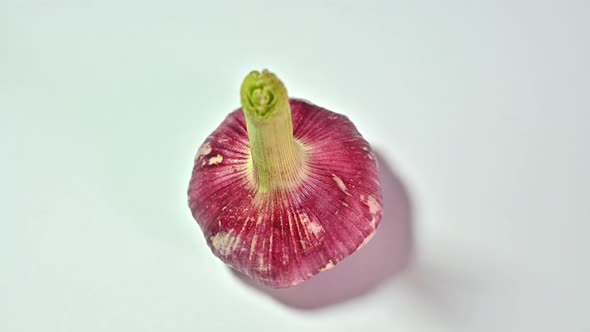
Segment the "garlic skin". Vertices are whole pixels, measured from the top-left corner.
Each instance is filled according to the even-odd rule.
[[[262,186],[252,156],[247,128],[247,120],[242,109],[230,113],[220,126],[209,136],[198,150],[188,191],[190,209],[201,228],[211,251],[229,266],[266,286],[274,288],[292,287],[318,273],[329,269],[368,242],[378,226],[382,215],[382,198],[376,161],[370,146],[347,117],[298,99],[285,99],[290,107],[294,142],[301,156],[300,161],[283,181],[271,187]]]

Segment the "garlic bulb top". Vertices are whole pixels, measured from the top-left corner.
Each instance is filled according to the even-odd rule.
[[[288,98],[284,85],[274,74],[265,71],[250,73],[245,79],[241,92],[242,108],[230,113],[220,126],[209,136],[198,150],[188,191],[190,208],[214,254],[230,266],[264,285],[276,288],[293,286],[334,265],[364,245],[373,235],[380,221],[382,212],[382,198],[375,158],[371,148],[348,118],[302,100]]]

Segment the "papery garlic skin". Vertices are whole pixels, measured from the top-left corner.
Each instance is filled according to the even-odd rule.
[[[382,215],[382,198],[376,160],[371,148],[347,117],[298,99],[289,99],[294,139],[302,151],[303,162],[292,184],[269,190],[262,190],[258,183],[253,164],[244,114],[241,109],[232,112],[206,140],[198,150],[189,187],[189,205],[194,217],[198,222],[213,253],[230,266],[264,285],[276,288],[291,287],[333,266],[368,242],[378,226]]]

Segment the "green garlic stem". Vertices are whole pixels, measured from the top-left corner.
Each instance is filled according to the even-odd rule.
[[[267,70],[261,72],[253,71],[246,76],[241,87],[241,102],[246,122],[254,175],[260,192],[268,192],[295,187],[302,176],[304,159],[303,148],[294,140],[292,117],[286,88],[280,80],[272,73]]]

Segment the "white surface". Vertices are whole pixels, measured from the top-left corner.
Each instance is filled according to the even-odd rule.
[[[490,331],[589,331],[590,174],[590,64],[590,6],[587,1],[430,1],[384,2],[323,1],[263,2],[185,1],[5,1],[0,2],[0,184],[0,292],[0,331],[278,331]],[[290,93],[349,116],[406,185],[412,209],[415,254],[409,267],[359,297],[315,309],[296,309],[240,282],[211,254],[187,207],[185,193],[196,148],[238,102],[239,83],[249,69],[271,68],[285,81]]]

